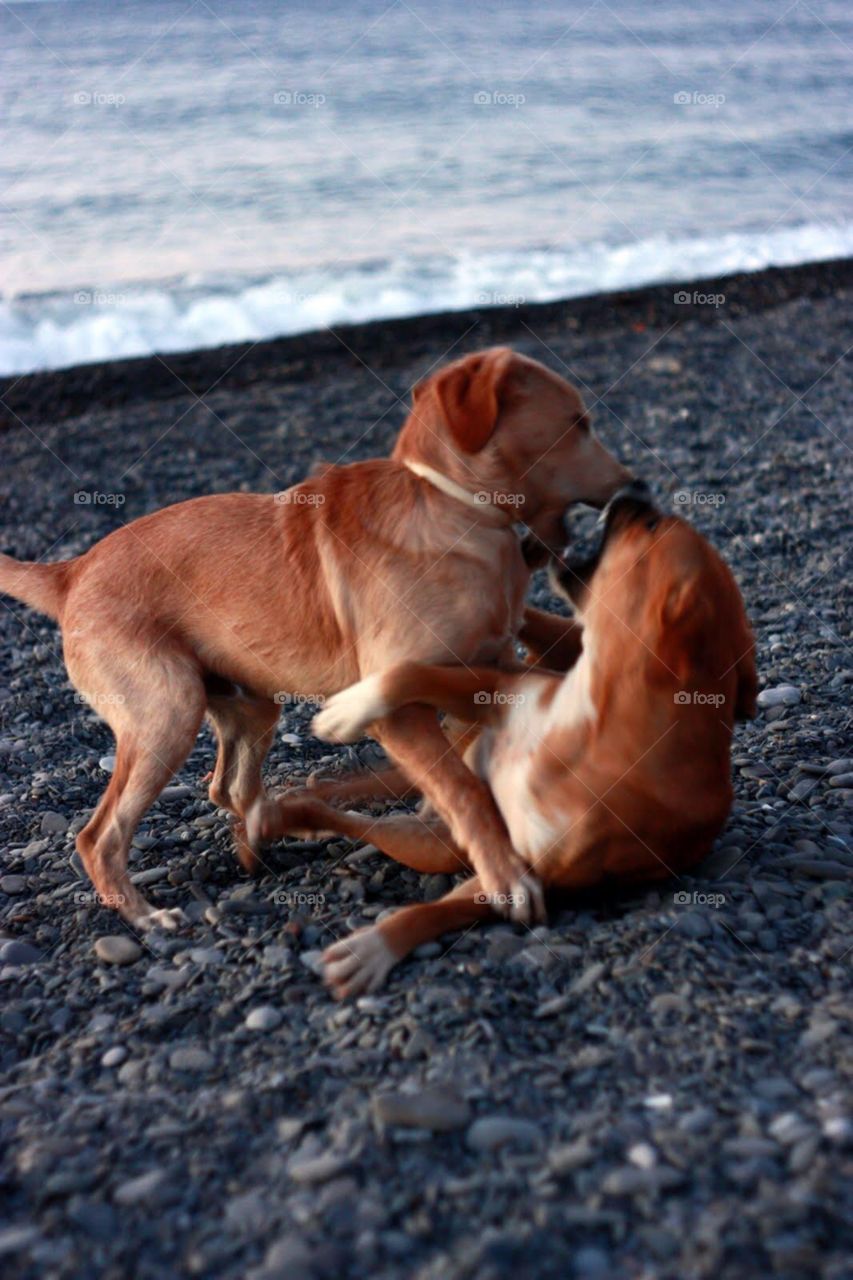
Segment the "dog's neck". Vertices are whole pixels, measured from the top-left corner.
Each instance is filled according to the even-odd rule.
[[[424,479],[438,490],[477,511],[494,513],[498,515],[505,515],[507,510],[498,506],[486,492],[480,491],[474,494],[455,481],[429,465],[407,460],[402,464],[416,475]]]

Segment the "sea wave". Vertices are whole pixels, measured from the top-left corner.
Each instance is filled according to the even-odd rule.
[[[829,225],[810,223],[772,230],[678,239],[660,236],[627,244],[598,243],[440,257],[367,262],[327,273],[320,269],[250,281],[180,280],[142,286],[123,285],[83,288],[69,294],[21,295],[0,300],[0,372],[5,375],[159,352],[172,352],[296,333],[335,324],[474,307],[520,305],[667,281],[682,281],[743,270],[824,260],[853,254],[853,223]]]

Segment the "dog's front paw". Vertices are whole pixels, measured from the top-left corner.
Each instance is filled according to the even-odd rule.
[[[133,923],[140,932],[148,932],[154,929],[158,928],[168,932],[175,932],[190,922],[181,908],[153,909],[135,919]]]
[[[396,958],[375,925],[357,931],[326,949],[322,958],[324,982],[336,999],[340,1000],[375,991],[383,985],[390,970],[396,962]]]
[[[362,680],[330,698],[322,710],[313,719],[312,727],[315,735],[325,741],[344,743],[356,742],[362,736],[367,726],[384,715],[388,709],[381,693],[382,678],[378,673]]]

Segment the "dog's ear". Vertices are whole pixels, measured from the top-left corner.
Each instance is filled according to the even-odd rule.
[[[672,585],[657,603],[659,631],[656,653],[660,661],[683,687],[703,662],[710,641],[711,615],[708,603],[695,580],[688,580]]]
[[[486,351],[465,357],[442,370],[425,384],[420,384],[415,388],[414,401],[416,405],[420,395],[430,387],[435,393],[444,419],[457,446],[465,453],[477,453],[486,445],[496,426],[501,406],[501,394],[516,356],[510,348],[494,348]]]

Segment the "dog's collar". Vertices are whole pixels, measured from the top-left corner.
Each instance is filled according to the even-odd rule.
[[[427,465],[412,461],[405,461],[403,465],[416,475],[426,480],[440,491],[474,509],[481,511],[490,508],[496,511],[500,510],[485,491],[480,491],[472,493],[446,475]]]

